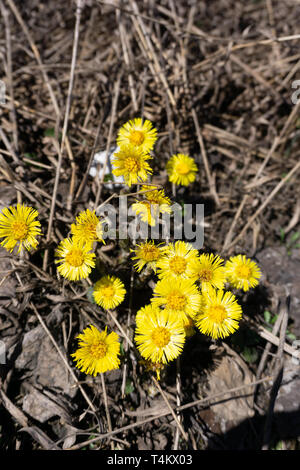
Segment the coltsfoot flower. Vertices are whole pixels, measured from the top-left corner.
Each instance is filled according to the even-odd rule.
[[[119,305],[124,299],[126,292],[123,282],[118,278],[114,276],[105,275],[99,280],[95,284],[93,290],[93,296],[96,303],[104,308],[108,310],[113,309]]]
[[[170,282],[169,278],[165,278],[159,281],[158,281],[153,291],[154,296],[152,297],[151,302],[156,306],[161,306],[177,315],[178,318],[181,319],[183,325],[189,324],[188,316],[193,319],[200,309],[202,301],[202,297],[196,285],[189,279],[174,279]]]
[[[170,311],[162,310],[158,308],[153,308],[146,313],[146,315],[137,322],[135,341],[142,356],[146,359],[154,363],[160,362],[162,363],[166,363],[178,357],[182,351],[185,341],[185,333],[182,323],[175,314]]]
[[[103,238],[103,232],[102,227],[101,229],[102,224],[100,220],[96,215],[95,210],[91,211],[88,209],[78,214],[76,218],[76,223],[71,225],[71,232],[73,236],[74,240],[82,242],[90,242],[99,241],[104,242]]]
[[[244,255],[238,255],[236,256],[230,257],[229,261],[227,261],[225,265],[226,275],[227,279],[231,285],[235,288],[240,289],[247,291],[251,288],[255,287],[259,284],[259,280],[261,276],[261,272],[256,263]]]
[[[167,173],[169,177],[169,181],[176,185],[180,185],[187,186],[191,183],[195,181],[196,175],[198,168],[193,158],[187,155],[178,153],[180,154],[173,155],[169,160],[166,165]]]
[[[12,252],[15,246],[18,246],[18,254],[24,246],[28,251],[32,248],[36,248],[38,244],[36,237],[41,234],[41,223],[36,219],[38,215],[38,211],[30,207],[18,203],[16,207],[12,206],[3,209],[0,215],[0,237],[5,239],[0,243],[7,251]]]
[[[119,353],[120,355],[120,348],[119,337],[114,331],[107,335],[107,328],[103,331],[99,331],[95,326],[89,325],[82,333],[78,335],[79,341],[79,348],[71,355],[77,363],[76,365],[81,371],[94,376],[100,373],[103,373],[110,370],[118,369],[120,364]]]
[[[147,160],[151,159],[151,156],[138,147],[134,146],[131,144],[125,144],[121,146],[119,151],[115,153],[112,161],[113,167],[112,173],[116,176],[123,176],[125,182],[129,187],[133,184],[145,182],[150,174],[152,173],[152,169],[149,165]]]
[[[90,252],[91,248],[91,244],[69,238],[66,238],[60,242],[55,252],[55,257],[58,258],[55,262],[56,264],[60,263],[57,269],[60,274],[67,279],[74,281],[87,278],[92,270],[95,266],[95,254]]]
[[[160,190],[153,186],[148,186],[142,185],[142,191],[148,191],[143,194],[145,199],[141,201],[137,200],[131,207],[133,211],[137,214],[141,216],[141,220],[151,226],[155,226],[158,220],[159,213],[171,213],[171,200],[165,195],[164,190]]]
[[[195,323],[201,333],[210,336],[215,339],[226,337],[235,332],[239,327],[239,322],[242,317],[242,308],[238,303],[235,296],[231,292],[210,288],[202,294],[203,302],[199,313],[195,318]]]
[[[164,255],[157,263],[158,278],[173,278],[180,279],[178,278],[186,279],[191,277],[192,272],[190,267],[192,262],[197,260],[198,256],[198,251],[192,247],[192,245],[183,241],[177,241],[174,243],[170,243],[165,249]]]
[[[219,289],[223,289],[226,279],[224,264],[224,260],[218,255],[210,254],[201,254],[198,258],[191,261],[190,266],[190,270],[192,279],[199,282],[203,291],[207,290],[207,288],[212,287]]]
[[[164,252],[165,247],[160,244],[156,245],[153,240],[152,240],[139,244],[137,244],[135,249],[130,251],[134,252],[135,256],[131,258],[138,261],[134,265],[135,269],[139,272],[146,266],[147,266],[155,272],[156,272],[156,266],[158,261],[162,256]]]
[[[140,117],[135,119],[131,120],[124,124],[119,131],[117,139],[117,145],[122,146],[128,144],[138,147],[142,151],[147,153],[152,150],[157,139],[157,131],[149,120],[143,121]]]

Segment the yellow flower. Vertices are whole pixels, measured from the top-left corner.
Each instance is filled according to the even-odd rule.
[[[143,322],[147,320],[147,316],[150,315],[156,314],[159,309],[160,311],[159,307],[155,306],[151,303],[139,309],[136,315],[136,324],[138,325],[141,320]]]
[[[226,292],[222,290],[216,290],[210,287],[203,295],[203,302],[199,314],[196,316],[195,321],[196,325],[203,334],[210,336],[215,339],[226,337],[235,332],[239,327],[239,321],[242,316],[242,310],[235,297],[231,292]]]
[[[141,318],[137,325],[135,337],[135,341],[142,356],[146,359],[155,363],[159,362],[166,363],[178,357],[182,351],[183,346],[185,342],[185,335],[182,323],[173,312],[164,310],[157,308],[148,313],[143,319]]]
[[[153,189],[144,194],[145,200],[141,201],[137,200],[131,207],[134,212],[138,215],[140,214],[143,222],[147,223],[151,226],[155,226],[158,219],[159,213],[171,213],[171,207],[170,209],[171,200],[165,196],[164,190],[159,190],[154,186],[142,186],[142,191]]]
[[[136,146],[144,152],[148,152],[153,149],[154,144],[157,139],[157,130],[151,126],[153,125],[148,119],[143,122],[141,118],[136,118],[125,123],[119,131],[117,139],[117,145],[121,147],[125,144],[130,144]]]
[[[158,275],[161,278],[183,278],[185,279],[190,277],[192,273],[190,268],[191,262],[197,260],[198,255],[198,251],[192,247],[192,245],[183,241],[178,241],[174,243],[176,244],[171,243],[166,247],[164,255],[157,263]]]
[[[55,252],[55,256],[59,259],[54,262],[60,264],[57,269],[62,276],[70,280],[75,281],[87,278],[95,264],[94,257],[95,259],[95,254],[90,252],[91,247],[90,243],[86,244],[81,241],[77,241],[73,239],[67,238],[60,242]]]
[[[73,236],[74,240],[84,242],[89,242],[93,243],[95,241],[104,241],[102,237],[103,235],[102,224],[100,220],[96,215],[95,210],[91,211],[88,209],[80,213],[76,218],[76,224],[71,224],[71,232]]]
[[[143,193],[144,197],[152,204],[163,205],[167,205],[168,207],[171,203],[171,200],[165,194],[164,190],[162,189],[158,189],[156,186],[152,185],[143,185],[141,189],[142,192],[145,191],[148,191]]]
[[[213,287],[219,289],[223,289],[226,278],[224,264],[223,266],[224,261],[219,255],[209,254],[202,254],[199,258],[192,261],[190,265],[191,275],[192,279],[200,282],[201,287],[203,292],[209,287]]]
[[[148,175],[152,173],[152,170],[147,161],[151,158],[148,154],[144,153],[139,147],[136,147],[131,144],[124,144],[116,154],[115,152],[112,162],[114,168],[112,172],[115,176],[123,176],[125,182],[129,187],[133,184],[144,182],[148,179]]]
[[[196,285],[189,279],[174,279],[170,282],[168,278],[161,279],[163,280],[158,281],[153,291],[154,295],[150,301],[156,306],[164,306],[166,310],[169,310],[176,314],[181,320],[184,326],[189,323],[188,315],[193,319],[201,307],[202,297],[198,290]]]
[[[159,205],[157,204],[152,204],[147,201],[140,201],[132,204],[131,209],[138,215],[140,215],[142,221],[146,223],[151,226],[155,226],[158,221],[158,217],[160,213],[170,213],[171,211],[170,207],[166,204]]]
[[[77,363],[76,365],[81,371],[94,376],[100,373],[103,373],[109,370],[118,369],[120,364],[120,361],[118,357],[120,353],[120,348],[119,337],[114,331],[107,335],[107,327],[104,331],[100,331],[92,325],[88,325],[90,326],[83,330],[83,333],[78,335],[79,340],[79,347],[76,352],[71,355]]]
[[[176,185],[180,185],[187,186],[191,183],[195,181],[196,173],[198,169],[194,159],[184,154],[178,154],[172,156],[167,163],[166,166],[167,173],[169,177],[169,181]]]
[[[93,292],[93,296],[96,303],[101,306],[105,309],[113,309],[121,303],[124,299],[126,292],[123,282],[115,276],[106,275],[96,282],[94,286]]]
[[[157,262],[161,257],[165,249],[166,248],[159,245],[155,245],[153,239],[140,244],[136,246],[135,250],[130,250],[136,254],[131,258],[134,260],[138,260],[134,265],[135,269],[140,273],[142,269],[146,265],[150,268],[156,273],[156,266]]]
[[[244,255],[238,255],[233,257],[232,257],[226,262],[225,266],[227,279],[234,288],[241,289],[247,291],[252,288],[259,284],[259,280],[261,276],[261,272],[256,263]]]
[[[12,252],[15,246],[18,245],[18,254],[24,246],[29,251],[31,247],[35,248],[39,244],[35,237],[41,234],[41,225],[39,221],[35,220],[38,215],[38,211],[30,207],[18,204],[16,207],[12,206],[3,209],[0,215],[0,237],[5,239],[0,243],[7,251]]]

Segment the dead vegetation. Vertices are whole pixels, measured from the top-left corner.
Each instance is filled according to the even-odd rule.
[[[299,368],[292,360],[295,351],[291,338],[300,336],[300,256],[296,242],[300,215],[299,104],[292,103],[293,83],[299,76],[300,62],[298,24],[300,5],[297,0],[214,1],[154,0],[109,2],[97,0],[54,2],[0,0],[0,78],[6,85],[6,101],[0,105],[0,203],[2,207],[22,201],[37,207],[45,234],[35,254],[20,260],[0,249],[0,337],[5,343],[8,361],[0,366],[0,444],[3,449],[245,449],[276,448],[299,449]],[[177,192],[177,201],[205,203],[205,249],[227,256],[240,252],[257,259],[265,276],[259,288],[241,299],[246,311],[240,331],[227,341],[213,342],[199,335],[191,339],[179,367],[171,363],[159,385],[139,364],[138,355],[127,346],[133,337],[134,315],[150,291],[148,280],[134,278],[127,242],[111,242],[99,251],[99,269],[116,272],[125,282],[129,295],[116,314],[108,315],[89,301],[89,283],[67,283],[57,278],[53,255],[57,243],[66,236],[78,211],[96,207],[113,194],[105,179],[88,176],[96,152],[112,147],[118,128],[127,120],[141,115],[153,122],[159,133],[154,162],[155,181],[162,184],[172,197],[164,168],[167,158],[174,152],[185,152],[195,157],[200,169],[196,184]],[[119,329],[125,349],[123,368],[105,375],[106,382],[79,374],[69,356],[76,346],[75,336],[89,323]]]

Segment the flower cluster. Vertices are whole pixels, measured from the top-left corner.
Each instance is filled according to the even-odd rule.
[[[137,311],[135,322],[136,326],[134,339],[147,370],[156,371],[158,379],[163,367],[182,353],[187,338],[195,333],[196,329],[214,339],[224,338],[237,331],[242,315],[242,309],[234,293],[227,289],[239,289],[246,291],[258,285],[261,274],[255,262],[240,254],[226,261],[218,255],[201,253],[190,244],[182,240],[168,243],[156,243],[152,240],[146,240],[131,249],[135,269],[138,273],[153,274],[157,277],[149,303]],[[148,225],[155,226],[161,213],[171,213],[171,201],[162,188],[150,181],[153,171],[149,163],[153,158],[153,151],[157,136],[157,131],[149,120],[135,119],[127,122],[119,131],[116,142],[119,148],[112,161],[114,175],[122,176],[127,186],[138,185],[137,198],[131,208]],[[78,214],[70,228],[70,236],[60,242],[55,251],[55,261],[59,275],[70,281],[86,280],[96,265],[96,243],[104,243],[104,233],[103,222],[94,210],[86,209]],[[115,332],[100,331],[90,324],[78,337],[80,346],[72,356],[79,370],[92,375],[119,368],[120,364],[120,346],[119,337]],[[18,204],[4,209],[0,213],[0,231],[1,245],[10,252],[17,248],[17,253],[37,247],[41,229],[37,209]],[[104,274],[93,285],[91,294],[94,302],[105,310],[114,309],[122,303],[126,295],[126,289],[121,279],[114,275]],[[166,169],[170,184],[187,186],[195,181],[198,169],[193,157],[180,153],[170,157]]]
[[[136,199],[131,208],[134,213],[140,216],[141,220],[151,226],[155,226],[160,213],[171,213],[171,201],[165,194],[164,190],[150,183],[145,184],[153,172],[149,164],[149,160],[153,158],[151,153],[157,139],[157,131],[149,120],[142,121],[141,117],[127,122],[119,131],[116,143],[119,147],[119,151],[115,153],[112,163],[113,165],[113,175],[124,177],[124,182],[130,187],[134,184],[143,184],[140,193],[143,199]],[[167,163],[166,168],[169,179],[169,181],[177,185],[187,186],[195,180],[198,169],[193,157],[180,153],[171,157]]]
[[[160,245],[155,245],[152,239],[138,245],[134,251],[135,268],[140,273],[145,266],[154,271],[158,277],[150,303],[137,312],[135,340],[138,348],[144,359],[149,362],[159,377],[162,365],[176,358],[181,354],[186,338],[195,333],[195,326],[202,333],[215,339],[227,337],[237,330],[242,316],[242,309],[234,293],[226,289],[229,287],[246,291],[256,286],[261,275],[260,271],[255,262],[242,255],[233,256],[226,262],[218,255],[202,253],[193,248],[191,244],[183,241],[177,241],[164,246]]]

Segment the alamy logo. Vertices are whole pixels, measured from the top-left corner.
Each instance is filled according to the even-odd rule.
[[[167,240],[174,238],[174,240],[184,240],[190,243],[196,249],[202,249],[204,240],[204,204],[186,204],[182,205],[175,203],[169,206],[170,212],[160,213],[156,204],[151,204],[151,217],[154,223],[151,225],[142,221],[140,217],[137,217],[135,212],[130,205],[128,206],[127,196],[121,196],[118,198],[119,204],[118,208],[108,203],[102,204],[96,211],[97,215],[103,217],[105,222],[103,228],[102,239],[125,239],[130,238],[134,240],[140,239]]]
[[[291,98],[292,103],[296,105],[297,104],[299,103],[300,97],[300,80],[295,80],[294,82],[293,80],[291,87],[297,89],[292,95]]]
[[[5,83],[1,80],[0,81],[0,104],[5,104],[6,101],[5,100],[6,87]]]
[[[4,342],[0,340],[0,364],[6,364],[6,347]]]
[[[295,351],[292,354],[292,363],[296,365],[300,365],[300,340],[294,340],[292,344],[292,348],[293,347]]]

